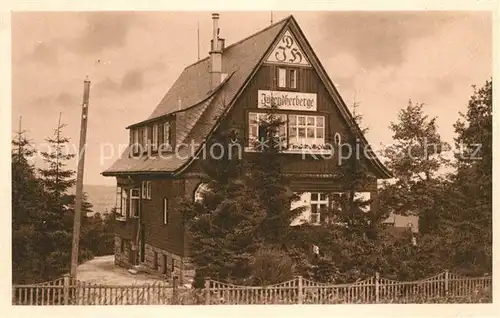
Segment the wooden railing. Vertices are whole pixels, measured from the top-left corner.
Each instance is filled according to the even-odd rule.
[[[181,304],[317,304],[382,303],[386,302],[401,303],[413,302],[418,298],[426,300],[444,298],[453,299],[472,296],[483,290],[491,290],[492,276],[472,278],[445,272],[423,280],[407,282],[396,281],[379,277],[379,275],[349,284],[328,284],[315,282],[299,276],[286,282],[268,286],[243,286],[215,281],[207,278],[205,282],[205,288],[196,290],[176,287],[164,282],[140,285],[113,285],[95,284],[77,281],[67,276],[57,280],[35,285],[13,285],[12,304],[17,305],[158,305]]]

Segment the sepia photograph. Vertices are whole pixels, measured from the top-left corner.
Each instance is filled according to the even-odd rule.
[[[483,304],[493,302],[493,121],[493,11],[350,11],[346,10],[288,11],[279,10],[245,11],[206,10],[202,11],[11,11],[11,39],[11,264],[11,302],[12,306],[169,305]]]

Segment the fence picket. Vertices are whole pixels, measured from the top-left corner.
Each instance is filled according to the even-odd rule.
[[[420,281],[403,282],[380,278],[378,274],[368,279],[349,284],[340,285],[319,283],[303,278],[299,276],[292,280],[268,286],[241,286],[214,281],[207,279],[205,283],[205,304],[290,304],[311,303],[320,304],[339,303],[378,302],[388,299],[399,301],[408,301],[412,298],[420,295],[429,299],[449,295],[456,297],[463,297],[473,295],[481,289],[491,288],[492,276],[472,278],[460,276],[445,271],[440,274]],[[172,287],[164,283],[123,286],[118,286],[81,282],[74,280],[68,276],[62,279],[35,285],[13,285],[13,305],[60,305],[65,304],[84,305],[169,304],[181,302],[183,297],[179,297],[179,293],[183,292],[182,287]]]

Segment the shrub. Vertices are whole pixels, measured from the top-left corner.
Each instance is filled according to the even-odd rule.
[[[291,258],[283,250],[276,248],[260,248],[254,255],[253,261],[251,265],[252,277],[252,283],[259,285],[269,285],[283,282],[293,278],[293,263]]]

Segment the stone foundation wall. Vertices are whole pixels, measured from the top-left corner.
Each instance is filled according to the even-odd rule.
[[[146,266],[156,273],[172,278],[174,275],[178,277],[181,284],[187,284],[191,283],[194,277],[194,268],[186,257],[182,257],[178,255],[147,244],[145,246],[145,260]]]
[[[115,236],[115,264],[121,267],[130,268],[133,264],[130,263],[131,248],[131,245],[129,240],[124,240],[118,236]],[[122,243],[123,245],[123,252],[122,249]]]
[[[151,274],[165,276],[171,279],[174,275],[178,277],[180,284],[189,284],[193,281],[195,273],[194,267],[187,257],[183,257],[165,250],[146,244],[145,247],[145,264]],[[115,235],[115,265],[126,268],[130,268],[134,265],[130,261],[130,257],[132,252],[132,242],[129,240],[125,240]],[[122,240],[123,242],[123,252],[122,249]]]

